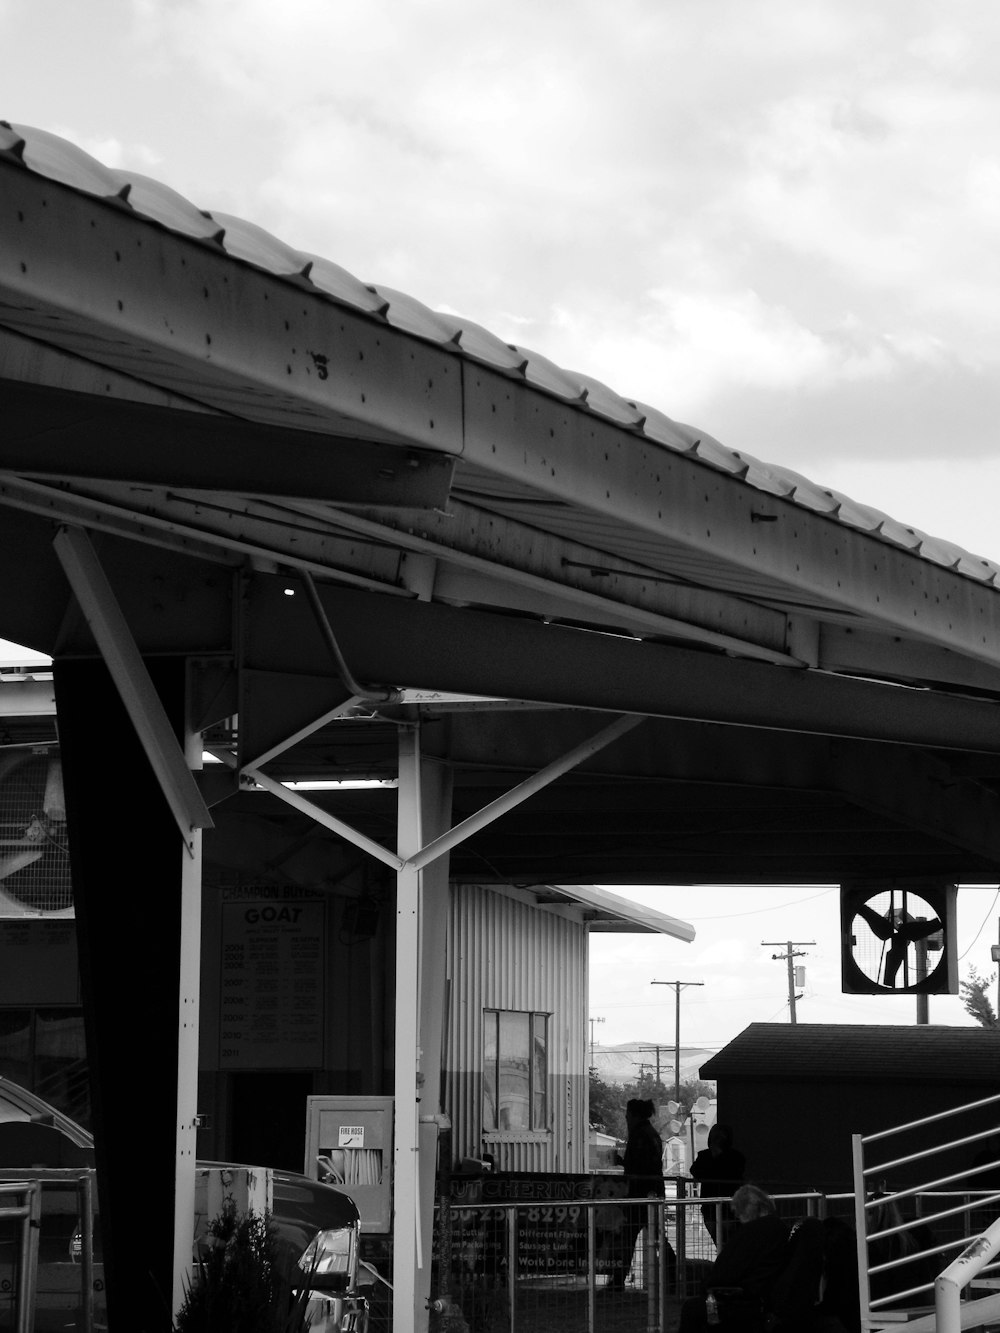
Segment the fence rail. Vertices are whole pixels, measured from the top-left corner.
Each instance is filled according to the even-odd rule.
[[[79,1333],[95,1333],[103,1324],[103,1281],[95,1261],[93,1223],[94,1201],[94,1170],[87,1168],[31,1168],[0,1168],[0,1198],[23,1196],[26,1205],[9,1209],[0,1207],[0,1330],[24,1333],[47,1328],[71,1329]],[[100,1309],[95,1309],[95,1292],[100,1298]],[[20,1227],[20,1235],[15,1239],[13,1227]]]
[[[435,1232],[451,1237],[447,1264],[437,1252],[435,1291],[445,1291],[450,1316],[460,1315],[470,1333],[613,1333],[636,1330],[659,1333],[675,1327],[679,1302],[698,1292],[717,1251],[703,1214],[712,1214],[722,1243],[735,1223],[729,1209],[729,1196],[689,1197],[684,1192],[661,1199],[621,1197],[621,1176],[596,1177],[591,1181],[596,1197],[532,1202],[463,1203],[449,1208],[446,1223]],[[804,1216],[826,1216],[831,1207],[850,1217],[851,1196],[832,1199],[813,1191],[774,1196],[780,1214],[791,1223]]]

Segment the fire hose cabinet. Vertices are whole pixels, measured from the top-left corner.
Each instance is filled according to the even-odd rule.
[[[392,1217],[393,1097],[337,1096],[308,1096],[306,1107],[305,1174],[341,1189],[353,1199],[359,1211],[364,1232],[368,1234],[390,1234]]]

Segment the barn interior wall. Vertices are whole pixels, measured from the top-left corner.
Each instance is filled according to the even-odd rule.
[[[452,979],[445,1079],[452,1124],[455,1158],[479,1157],[484,1150],[491,1153],[499,1170],[577,1172],[585,1170],[588,1130],[585,1075],[586,957],[586,926],[554,911],[533,907],[511,892],[479,885],[453,885],[448,940],[448,965]],[[549,1013],[548,1129],[530,1132],[483,1132],[483,1014],[486,1008]]]

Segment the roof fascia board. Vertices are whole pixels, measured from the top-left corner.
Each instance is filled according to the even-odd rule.
[[[997,590],[838,521],[759,490],[747,483],[529,388],[523,389],[485,366],[465,364],[465,457],[479,466],[492,469],[553,496],[671,540],[802,595],[803,600],[825,601],[902,632],[1000,666],[1000,597]]]
[[[599,890],[592,886],[558,885],[519,886],[466,881],[453,881],[453,891],[459,894],[466,888],[496,894],[528,907],[532,910],[552,914],[592,932],[604,929],[621,933],[659,934],[689,942],[694,939],[695,931],[688,923]],[[606,918],[606,926],[591,919],[595,909]],[[562,902],[546,895],[553,892],[561,897]]]
[[[233,415],[317,431],[353,423],[352,434],[458,454],[462,447],[460,360],[453,354],[308,290],[234,259],[213,244],[170,233],[125,209],[32,174],[0,157],[0,190],[6,206],[0,213],[0,325]]]
[[[505,898],[532,911],[549,914],[571,923],[583,933],[586,927],[583,909],[576,901],[539,901],[537,888],[530,886],[457,879],[451,877],[453,892],[460,894],[466,890],[472,890]]]
[[[989,664],[952,652],[946,647],[888,633],[882,634],[863,628],[827,625],[820,626],[817,665],[828,671],[910,682],[916,685],[932,685],[942,683],[992,693],[997,691],[997,672]]]
[[[669,915],[627,900],[593,886],[555,885],[560,892],[566,893],[586,907],[593,909],[619,923],[623,923],[626,930],[630,927],[641,933],[656,933],[690,943],[694,940],[696,932],[692,925]],[[602,929],[600,922],[589,921],[589,928],[593,931]],[[621,924],[612,929],[622,929]]]

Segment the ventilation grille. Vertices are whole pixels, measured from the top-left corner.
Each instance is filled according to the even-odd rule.
[[[0,756],[0,911],[20,908],[32,912],[65,911],[73,906],[70,867],[58,753],[54,750]]]

